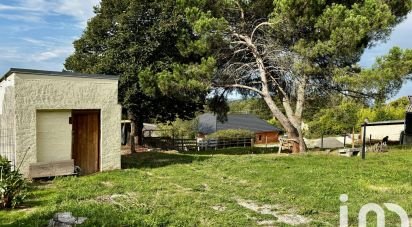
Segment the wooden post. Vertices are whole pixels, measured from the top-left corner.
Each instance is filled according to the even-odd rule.
[[[372,135],[370,133],[370,138],[369,143],[371,147],[372,144]]]
[[[344,135],[344,146],[342,147],[346,148],[346,135]]]
[[[175,145],[175,141],[174,130],[172,132],[172,146],[173,148],[171,149],[176,149]]]
[[[323,149],[323,144],[324,146],[323,142],[324,144],[324,136],[322,132],[321,139],[321,149]]]
[[[352,148],[355,148],[355,143],[354,140],[355,142],[354,134],[354,130],[355,130],[353,126],[352,135]]]
[[[363,139],[362,143],[363,141],[362,150],[362,159],[365,160],[366,156],[366,131],[367,123],[366,121],[363,125]]]

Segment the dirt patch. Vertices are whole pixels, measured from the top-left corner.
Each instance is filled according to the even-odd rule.
[[[270,215],[274,216],[277,220],[275,221],[278,222],[283,223],[291,225],[296,225],[307,224],[311,222],[311,219],[305,217],[297,214],[290,209],[288,209],[280,205],[260,204],[250,200],[237,199],[237,203],[241,206],[248,209],[260,214],[266,215]],[[266,221],[260,221],[261,225],[269,225],[266,223],[268,223],[273,220],[268,220]]]
[[[105,181],[101,182],[101,184],[102,185],[108,188],[113,188],[114,186],[114,184],[112,182],[108,181]]]
[[[175,186],[178,191],[188,192],[192,192],[194,190],[191,188],[187,188],[175,183],[171,183],[171,185]]]
[[[114,194],[112,195],[108,195],[100,196],[96,198],[96,201],[103,202],[113,202],[113,203],[120,198],[123,198],[124,199],[129,197],[127,195],[119,194]]]
[[[105,195],[96,197],[94,200],[95,201],[101,203],[107,203],[112,204],[124,209],[128,210],[130,207],[130,205],[136,205],[137,199],[136,201],[137,195],[137,194],[132,192],[131,193],[121,194]]]
[[[257,224],[263,226],[274,226],[276,222],[275,220],[264,220],[262,221],[258,221]]]
[[[389,187],[374,185],[368,185],[367,188],[373,191],[384,192],[390,191],[392,189]]]
[[[222,212],[226,210],[226,207],[221,205],[214,205],[216,206],[212,206],[212,210],[213,209],[217,211]]]
[[[404,184],[400,185],[392,185],[388,186],[378,185],[366,185],[366,187],[370,190],[380,192],[398,192],[403,193],[412,192],[411,188],[412,188],[410,184]]]

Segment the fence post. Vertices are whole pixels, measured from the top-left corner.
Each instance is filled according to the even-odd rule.
[[[321,138],[321,149],[323,149],[324,143],[324,136],[322,133]]]
[[[346,148],[346,133],[344,136],[344,148]]]
[[[367,122],[365,121],[363,125],[363,139],[362,143],[363,141],[362,150],[362,159],[364,160],[366,157],[366,130]]]
[[[174,130],[172,133],[172,149],[176,149],[175,145],[175,141]]]
[[[353,126],[352,135],[352,149],[356,148],[355,147],[355,139],[354,132],[354,128]]]

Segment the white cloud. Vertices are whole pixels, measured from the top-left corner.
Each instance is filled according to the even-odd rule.
[[[100,0],[22,0],[6,1],[0,0],[0,20],[6,20],[0,31],[1,36],[0,49],[0,70],[5,71],[11,67],[32,68],[50,70],[60,70],[64,67],[63,64],[65,58],[75,51],[72,44],[73,40],[78,39],[88,20],[94,16],[94,6],[99,5]]]
[[[2,53],[0,56],[0,61],[22,61],[24,58],[23,54],[20,52],[18,47],[8,47],[6,48],[0,47],[0,52]]]
[[[0,11],[10,10],[14,10],[17,8],[12,6],[1,4],[0,4]]]
[[[31,13],[25,13],[17,15],[15,14],[4,13],[0,13],[0,18],[1,18],[13,21],[19,21],[28,22],[41,23],[45,22],[41,16]]]
[[[72,53],[75,50],[71,47],[70,47],[64,46],[66,47],[57,47],[57,48],[42,52],[32,56],[33,60],[37,62],[46,61],[57,58],[65,57]]]
[[[19,13],[18,17],[15,13],[8,16],[8,14],[4,14],[0,15],[0,17],[7,19],[14,20],[18,20],[34,22],[39,22],[44,19],[45,16],[50,15],[62,15],[71,17],[75,20],[78,21],[80,26],[84,27],[89,19],[94,16],[93,7],[100,4],[100,0],[33,0],[19,0],[17,5],[12,5],[0,4],[0,12],[13,12],[18,11]]]
[[[28,37],[24,37],[26,38],[21,38],[22,40],[34,45],[42,47],[47,47],[51,45],[51,43],[44,40],[36,39]]]
[[[101,2],[98,0],[92,0],[88,1],[80,0],[60,0],[61,4],[59,4],[57,8],[54,9],[54,12],[64,15],[72,16],[73,17],[77,19],[82,25],[86,25],[86,23],[90,18],[94,16],[93,7],[99,4]]]

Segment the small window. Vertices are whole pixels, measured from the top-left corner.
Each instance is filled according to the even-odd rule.
[[[260,135],[259,134],[259,139],[257,140],[262,140],[262,136]]]

